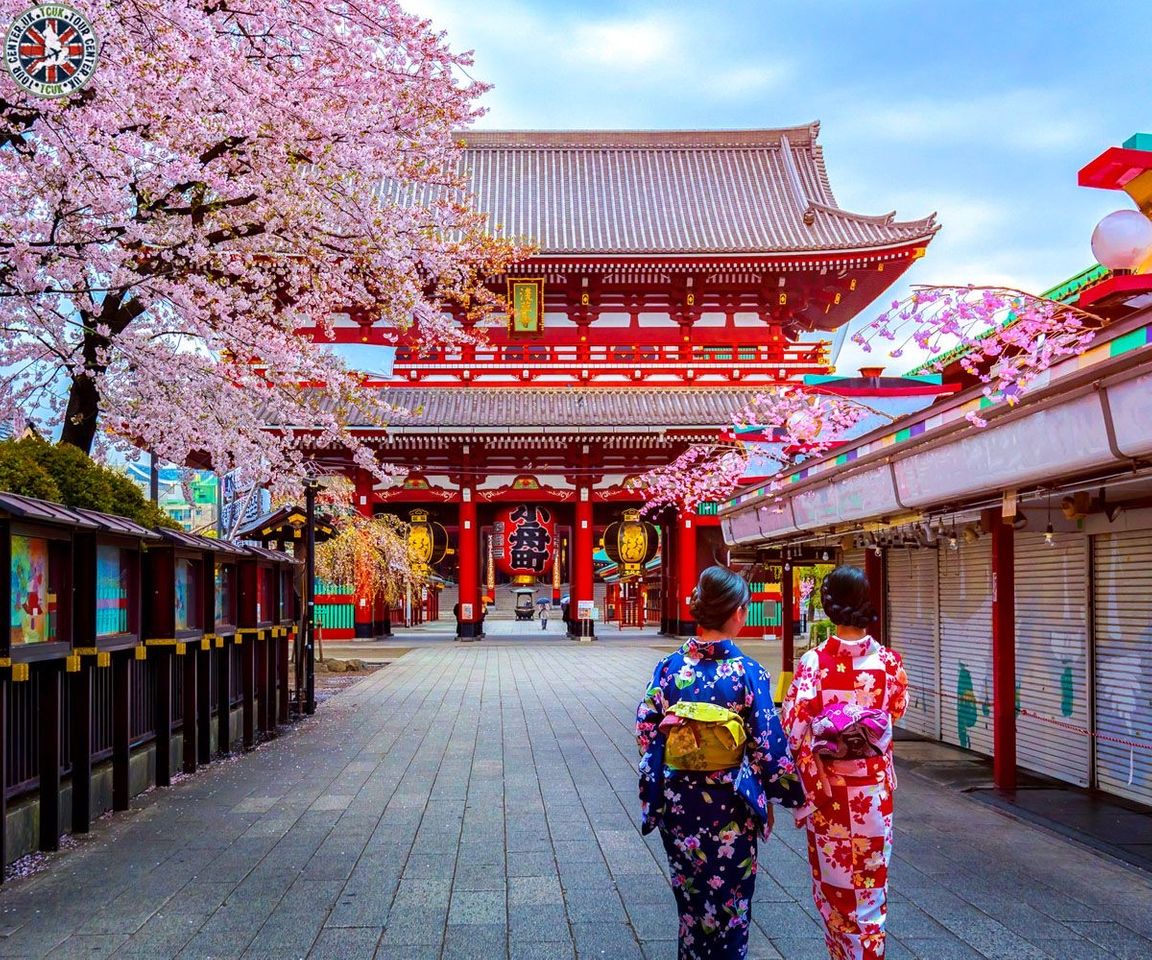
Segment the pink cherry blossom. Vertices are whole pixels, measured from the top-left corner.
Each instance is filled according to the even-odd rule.
[[[318,452],[350,450],[356,463],[383,477],[388,473],[347,424],[386,424],[390,412],[333,353],[296,331],[312,324],[330,336],[335,313],[410,329],[415,340],[459,339],[465,334],[449,312],[478,321],[498,304],[482,282],[520,251],[490,235],[463,192],[457,131],[479,115],[476,100],[485,88],[467,77],[468,57],[450,51],[443,36],[390,1],[192,3],[185,0],[88,0],[82,6],[101,39],[100,62],[88,88],[63,100],[41,100],[20,90],[7,72],[0,75],[0,385],[0,415],[16,414],[84,449],[91,449],[99,429],[175,463],[209,463],[215,471],[241,470],[239,482],[289,490]],[[0,0],[0,23],[9,24],[28,0]]]

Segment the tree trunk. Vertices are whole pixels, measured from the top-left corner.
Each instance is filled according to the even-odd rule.
[[[99,405],[99,396],[94,380],[87,376],[78,376],[72,380],[66,413],[64,419],[60,442],[73,445],[90,455],[96,431]]]
[[[101,352],[109,347],[112,341],[143,311],[134,301],[125,302],[123,293],[108,295],[102,303],[99,318],[94,318],[88,313],[80,313],[84,330],[82,352],[84,360],[84,372],[72,378],[60,442],[70,444],[90,455],[97,430],[100,398],[94,377],[103,374],[107,367],[100,362]],[[96,332],[97,326],[109,328],[109,336],[103,336]]]

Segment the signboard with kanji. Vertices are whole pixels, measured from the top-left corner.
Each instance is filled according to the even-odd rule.
[[[508,279],[508,298],[510,313],[510,333],[515,334],[539,334],[543,328],[543,279]]]

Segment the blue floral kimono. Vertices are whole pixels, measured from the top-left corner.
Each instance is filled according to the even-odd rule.
[[[659,827],[671,870],[671,880],[679,912],[679,960],[745,960],[757,859],[757,834],[766,839],[770,832],[769,803],[796,809],[805,800],[773,702],[769,676],[759,663],[743,654],[731,640],[709,643],[691,639],[657,665],[647,695],[637,710],[637,740],[642,755],[639,766],[643,833]],[[741,715],[747,738],[741,766],[712,773],[670,769],[664,762],[665,736],[658,728],[670,707],[680,701],[710,702]]]

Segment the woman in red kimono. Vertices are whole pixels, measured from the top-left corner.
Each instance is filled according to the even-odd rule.
[[[826,940],[831,960],[879,960],[884,956],[887,879],[891,851],[893,800],[896,781],[892,758],[892,725],[906,709],[907,680],[900,657],[870,636],[866,628],[877,620],[865,574],[856,567],[840,566],[825,578],[821,591],[822,607],[837,629],[834,635],[802,657],[783,707],[783,724],[809,802],[795,812],[798,826],[806,827],[815,903],[825,923]]]

